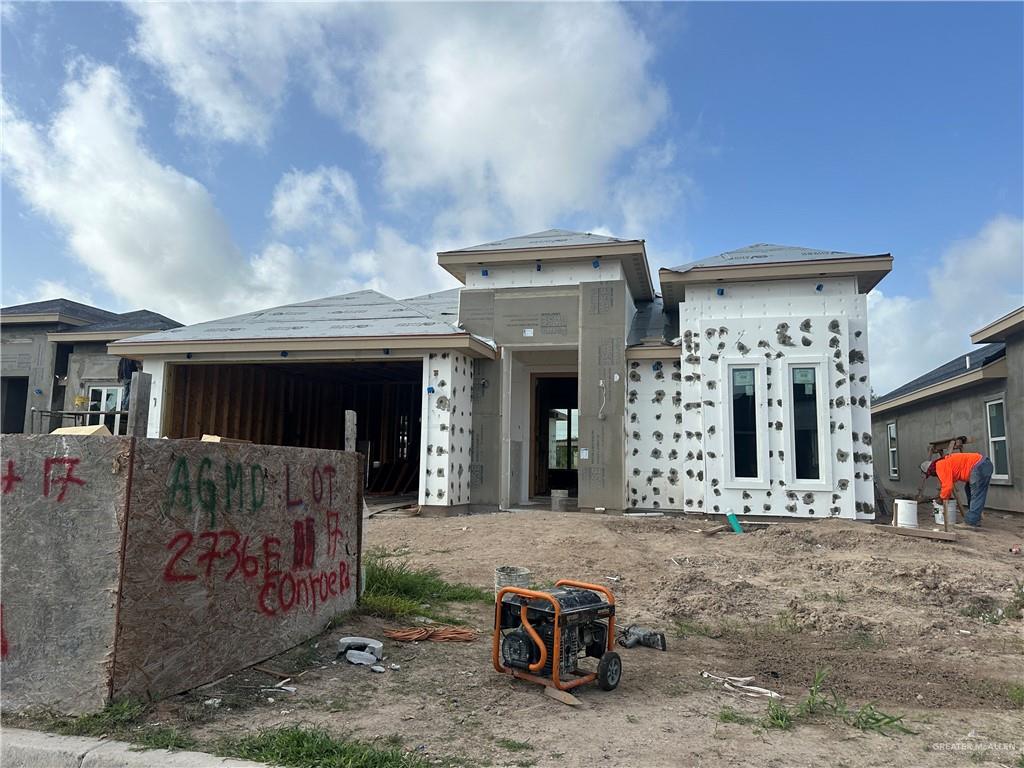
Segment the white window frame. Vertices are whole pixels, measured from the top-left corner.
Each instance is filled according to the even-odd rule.
[[[765,361],[740,357],[722,359],[722,368],[725,374],[722,381],[722,413],[723,445],[727,445],[727,454],[722,457],[725,471],[724,489],[769,489],[771,472],[768,453],[767,418],[768,420],[766,365]],[[756,440],[758,460],[758,476],[754,478],[737,478],[735,474],[734,459],[735,452],[733,424],[732,372],[738,368],[753,368],[755,376],[756,430]],[[709,417],[705,411],[705,421]]]
[[[783,464],[785,481],[789,489],[796,491],[821,491],[833,489],[832,476],[833,461],[832,450],[832,435],[829,427],[830,413],[829,403],[830,381],[826,364],[820,355],[806,356],[797,356],[786,357],[780,366],[781,378],[784,387],[779,396],[783,401],[783,430],[786,454]],[[792,368],[815,368],[818,429],[818,442],[821,476],[817,479],[796,479],[795,444],[795,429],[792,390]]]
[[[1008,422],[1006,409],[1005,396],[985,401],[985,427],[987,440],[988,456],[991,461],[994,454],[993,443],[1002,441],[1005,446],[1007,465],[1005,474],[998,474],[995,470],[995,462],[992,460],[993,468],[992,481],[1010,482],[1010,448],[1008,438]],[[997,404],[1002,405],[1003,429],[1003,436],[994,438],[991,433],[990,407]]]
[[[89,385],[87,390],[88,394],[88,402],[86,407],[89,408],[92,402],[92,391],[99,390],[102,392],[101,397],[101,406],[105,400],[107,392],[111,390],[116,390],[118,407],[114,410],[120,410],[120,405],[122,401],[124,393],[124,386],[116,385]],[[90,415],[85,418],[85,426],[92,426],[105,423],[106,414],[110,412],[98,411],[100,412],[90,412]],[[114,421],[114,428],[112,432],[115,436],[120,434],[121,416],[120,412],[113,415]]]
[[[888,474],[890,479],[899,480],[898,432],[897,421],[886,422],[886,449],[888,465]]]

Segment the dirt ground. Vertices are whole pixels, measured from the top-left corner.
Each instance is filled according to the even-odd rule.
[[[467,644],[386,642],[387,662],[401,667],[379,675],[335,660],[336,638],[350,634],[378,636],[394,622],[355,616],[322,637],[262,665],[294,675],[295,694],[259,690],[277,680],[254,670],[162,704],[157,716],[207,739],[239,730],[305,723],[364,739],[391,738],[428,756],[470,765],[567,766],[881,766],[1024,765],[1024,712],[1012,697],[1012,687],[1024,685],[1024,621],[998,616],[1024,578],[1024,557],[1008,551],[1024,539],[1024,517],[987,514],[982,531],[963,531],[957,544],[896,536],[876,526],[831,520],[777,524],[753,533],[706,536],[693,531],[712,524],[698,519],[638,518],[534,512],[437,519],[373,519],[367,522],[365,543],[405,554],[412,565],[436,567],[446,579],[490,587],[497,564],[529,566],[541,587],[563,577],[602,582],[615,591],[620,627],[634,622],[667,631],[670,650],[620,649],[625,673],[618,689],[608,693],[588,685],[578,691],[586,707],[572,708],[543,696],[541,687],[495,673],[489,664],[491,609],[480,603],[451,609],[482,631],[481,639]],[[901,714],[915,734],[882,735],[859,730],[834,717],[797,725],[788,731],[761,728],[766,702],[739,699],[699,673],[756,677],[755,684],[781,692],[791,706],[804,698],[817,668],[831,669],[825,687],[854,707],[870,702],[886,712]],[[751,722],[719,722],[723,708],[733,708]],[[220,707],[202,704],[220,697]]]

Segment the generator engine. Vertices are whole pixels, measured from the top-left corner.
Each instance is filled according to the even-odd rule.
[[[509,587],[502,589],[497,596],[494,639],[494,665],[497,671],[566,690],[596,680],[602,690],[613,690],[621,679],[621,660],[612,649],[615,641],[614,625],[615,607],[611,592],[602,586],[564,580],[557,583],[554,589],[540,591]],[[580,662],[588,658],[598,659],[597,670],[581,669]]]

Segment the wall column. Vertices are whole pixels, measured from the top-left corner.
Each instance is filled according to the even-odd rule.
[[[419,504],[423,515],[448,515],[468,511],[470,496],[470,469],[472,430],[472,390],[473,386],[472,359],[462,352],[431,352],[424,356],[423,383],[424,388],[421,423],[421,458],[419,488]]]

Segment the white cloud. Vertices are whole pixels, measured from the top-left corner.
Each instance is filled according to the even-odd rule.
[[[870,353],[872,386],[877,395],[882,395],[970,349],[970,333],[1024,304],[1024,220],[1006,215],[993,218],[972,237],[952,243],[939,257],[934,267],[927,271],[928,294],[915,298],[887,294],[877,288],[868,295]]]
[[[90,292],[76,285],[72,285],[64,281],[46,279],[36,280],[30,291],[13,291],[10,304],[20,304],[61,298],[114,311],[111,307],[97,304]]]
[[[663,198],[616,193],[612,181],[623,157],[645,147],[668,110],[667,92],[649,74],[653,49],[626,9],[614,4],[459,4],[445,7],[411,4],[346,5],[292,4],[133,4],[128,7],[139,18],[135,50],[158,70],[183,104],[184,128],[228,141],[265,143],[291,84],[304,88],[318,107],[360,138],[380,156],[383,185],[394,206],[434,204],[436,237],[467,242],[511,231],[541,229],[572,213],[585,212],[633,225],[653,217],[645,205],[664,215],[685,179],[672,180],[672,160],[658,164]],[[638,163],[657,162],[657,146]]]
[[[316,232],[341,244],[350,246],[357,240],[362,218],[362,214],[355,181],[347,171],[336,167],[321,167],[307,173],[295,169],[283,175],[274,191],[270,214],[274,229],[281,234],[300,232],[309,233]]]
[[[339,16],[340,4],[294,3],[130,3],[124,6],[138,17],[139,27],[133,50],[160,71],[183,104],[180,127],[190,133],[207,134],[229,141],[265,144],[270,137],[274,117],[284,102],[294,56],[309,56],[323,48],[321,22]]]
[[[202,184],[155,159],[142,140],[143,121],[116,69],[81,65],[64,86],[63,101],[48,126],[35,126],[3,102],[5,174],[31,205],[65,232],[74,257],[116,297],[130,307],[144,306],[187,322],[360,288],[369,283],[388,285],[388,262],[381,261],[375,273],[352,276],[347,260],[361,208],[349,174],[338,168],[320,168],[306,175],[294,170],[281,179],[270,214],[275,225],[294,242],[272,241],[250,259],[238,249],[209,192]],[[47,298],[70,293],[63,285],[41,283],[33,292],[52,291]]]

